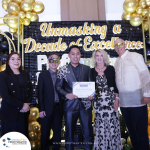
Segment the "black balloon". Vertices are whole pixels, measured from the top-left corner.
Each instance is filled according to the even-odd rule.
[[[9,50],[9,46],[7,41],[2,41],[0,45],[1,49],[4,51]]]
[[[3,41],[4,37],[1,33],[0,36],[0,42]]]
[[[12,39],[12,37],[11,33],[7,32],[3,32],[11,39]],[[4,35],[4,40],[7,41],[7,39]]]
[[[1,60],[2,64],[5,64],[7,59],[7,54],[5,54],[1,56]]]

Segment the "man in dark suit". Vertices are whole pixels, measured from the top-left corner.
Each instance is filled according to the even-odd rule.
[[[38,101],[39,109],[41,120],[41,149],[44,150],[49,150],[49,141],[50,131],[52,123],[53,121],[53,150],[58,150],[60,146],[61,138],[61,134],[62,116],[62,110],[61,112],[62,101],[55,90],[55,84],[57,76],[56,74],[57,72],[57,68],[59,65],[60,64],[59,57],[57,54],[51,54],[48,59],[49,68],[47,71],[40,73],[38,81]]]
[[[56,86],[56,90],[64,99],[64,105],[63,105],[65,121],[66,128],[65,139],[66,144],[65,146],[67,150],[72,150],[74,149],[73,140],[76,124],[78,117],[80,121],[83,131],[84,141],[84,149],[87,150],[91,150],[92,148],[92,131],[93,133],[92,124],[92,112],[91,101],[89,101],[95,97],[88,96],[89,99],[79,99],[76,95],[72,94],[72,88],[73,82],[91,81],[90,74],[90,67],[80,64],[79,63],[81,56],[80,50],[78,46],[74,45],[69,48],[69,52],[68,56],[69,56],[71,62],[69,64],[62,67],[58,70],[57,75]]]

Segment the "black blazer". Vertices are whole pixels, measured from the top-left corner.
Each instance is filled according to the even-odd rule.
[[[28,73],[24,71],[23,74],[21,71],[21,75],[24,77],[25,83],[25,92],[26,98],[23,100],[22,100],[20,91],[19,86],[17,79],[14,74],[9,75],[4,71],[2,72],[0,72],[0,94],[2,98],[2,102],[1,111],[2,118],[7,119],[13,121],[17,121],[17,120],[19,113],[19,112],[22,108],[24,103],[31,103],[32,99],[32,87],[31,82],[30,82]],[[29,113],[28,111],[27,113]]]
[[[106,76],[107,80],[108,87],[114,87],[114,92],[117,93],[118,93],[118,90],[116,86],[115,77],[115,70],[113,66],[109,65],[109,67],[108,65],[104,72],[105,76]],[[98,74],[98,72],[94,69],[96,68],[91,68],[91,73],[92,81],[96,81],[96,77]]]
[[[46,71],[39,74],[38,83],[38,102],[39,112],[44,111],[45,111],[47,116],[50,116],[52,114],[54,107],[54,97],[55,95],[54,90],[53,83],[49,70]],[[63,115],[62,111],[63,101],[60,96],[59,98],[59,103],[61,115]]]
[[[73,71],[71,64],[69,64],[64,66],[63,66],[58,70],[56,83],[55,88],[56,86],[56,90],[64,100],[64,111],[70,111],[68,110],[73,111],[75,109],[78,104],[78,99],[74,100],[68,100],[66,97],[66,96],[68,93],[72,93],[72,88],[73,82],[77,82],[76,78]],[[91,81],[90,71],[90,67],[82,64],[80,64],[80,81],[87,81],[85,82]]]

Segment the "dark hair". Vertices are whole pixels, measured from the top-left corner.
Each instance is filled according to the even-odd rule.
[[[81,50],[80,50],[79,46],[75,45],[73,45],[69,47],[69,54],[71,50],[71,49],[75,48],[79,49],[79,50],[81,54]]]
[[[53,55],[59,56],[58,57],[60,60],[60,56],[56,53],[52,53],[48,56],[48,59]]]
[[[8,56],[6,62],[6,67],[5,72],[10,75],[11,74],[13,74],[13,72],[9,65],[9,61],[11,56],[15,54],[16,54],[21,58],[19,53],[15,52],[11,52]],[[19,71],[22,72],[23,72],[22,67],[22,63],[20,67],[19,66]]]

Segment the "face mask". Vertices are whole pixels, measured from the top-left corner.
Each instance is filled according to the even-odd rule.
[[[124,42],[117,42],[119,43],[115,43],[114,46],[115,49],[119,48],[124,46]]]
[[[52,58],[48,59],[49,61],[49,63],[57,63],[57,65],[60,61],[59,58]]]

